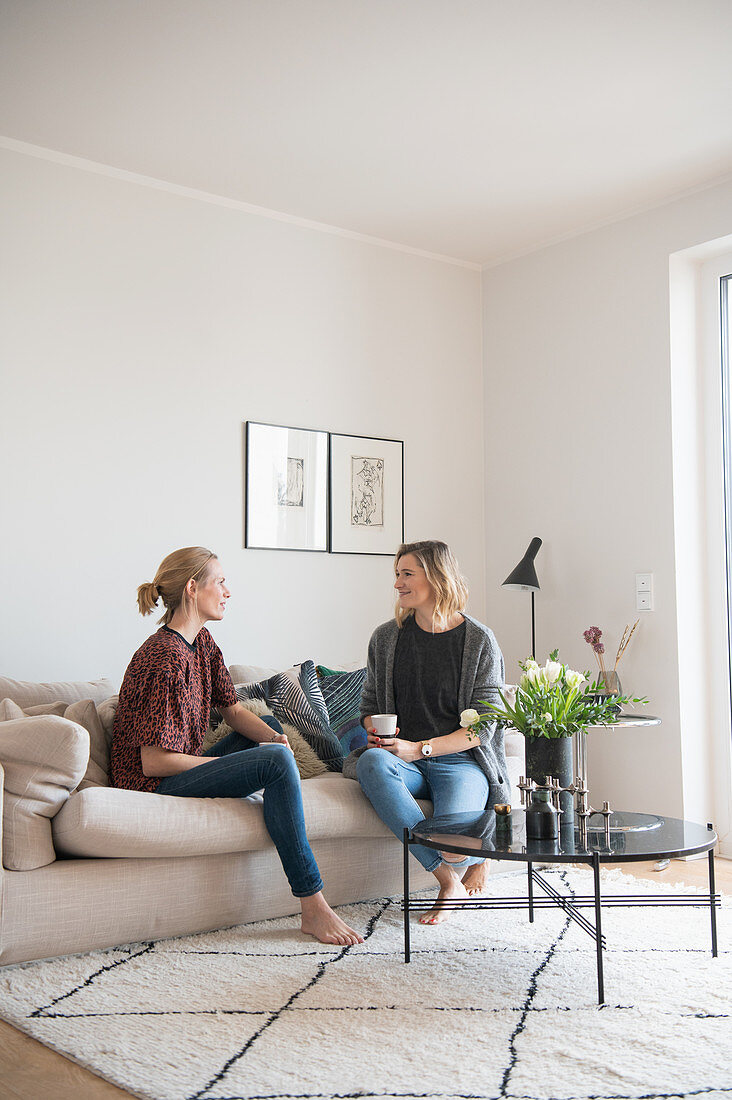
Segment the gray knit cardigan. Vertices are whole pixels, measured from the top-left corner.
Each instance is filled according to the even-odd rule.
[[[472,707],[480,712],[482,700],[500,704],[499,691],[505,685],[503,657],[492,631],[471,617],[464,614],[466,626],[458,701],[458,712]],[[393,618],[374,631],[369,644],[367,674],[361,698],[361,718],[377,713],[396,713],[393,683],[394,658],[400,628]],[[505,802],[509,795],[509,789],[502,728],[493,723],[480,732],[480,744],[468,751],[487,776],[490,784],[487,805],[492,806],[497,802]],[[344,762],[343,775],[355,779],[357,757],[365,750],[361,749],[350,754]]]

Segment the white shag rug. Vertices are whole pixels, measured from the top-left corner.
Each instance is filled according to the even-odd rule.
[[[297,918],[286,918],[209,933],[0,970],[0,1015],[16,1027],[132,1093],[153,1100],[394,1100],[667,1100],[691,1097],[732,1099],[732,926],[729,898],[718,913],[719,958],[711,958],[709,908],[604,909],[606,1006],[598,1007],[594,942],[558,909],[539,908],[531,927],[525,909],[459,912],[439,928],[412,924],[412,962],[404,965],[401,898],[343,907],[342,915],[366,935],[365,945],[345,949],[325,947],[300,934]],[[543,872],[553,885],[582,895],[592,893],[590,873],[557,868]],[[607,894],[673,892],[611,871],[602,877]],[[495,877],[489,892],[503,896],[524,895],[527,878],[523,872]]]

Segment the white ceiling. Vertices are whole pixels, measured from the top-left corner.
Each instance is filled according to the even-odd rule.
[[[732,2],[728,0],[0,0],[0,135],[284,213],[474,263],[491,264],[732,175]]]

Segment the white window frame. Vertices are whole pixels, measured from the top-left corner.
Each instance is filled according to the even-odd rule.
[[[720,854],[732,858],[732,737],[726,547],[721,350],[720,278],[732,272],[732,237],[672,255],[670,269],[671,371],[677,609],[682,770],[684,817],[713,823],[720,838]]]
[[[721,291],[721,279],[732,274],[732,251],[705,261],[699,268],[700,312],[700,394],[707,431],[705,454],[707,499],[706,506],[708,529],[708,569],[707,617],[713,649],[718,652],[718,667],[710,670],[711,707],[709,716],[714,725],[711,741],[715,782],[714,798],[715,822],[720,838],[720,854],[732,858],[732,699],[730,619],[732,615],[732,605],[729,601],[732,590],[732,560],[728,557],[732,546],[731,507],[732,483],[732,410],[728,405],[730,377],[723,379],[723,321]]]

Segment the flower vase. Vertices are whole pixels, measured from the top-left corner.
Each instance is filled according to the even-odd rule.
[[[525,741],[525,756],[526,776],[536,783],[543,782],[546,775],[558,780],[561,787],[568,788],[573,782],[574,774],[573,751],[573,741],[571,737],[548,738],[526,736]],[[573,796],[565,791],[560,794],[560,806],[563,812],[563,824],[573,820]]]
[[[619,696],[622,690],[618,674],[614,671],[600,670],[597,676],[597,682],[600,688],[598,695],[599,698],[605,698],[613,696]],[[618,706],[613,708],[616,714],[620,714],[620,707]]]

